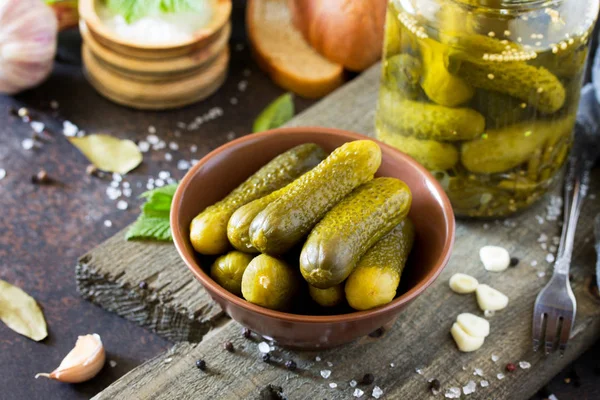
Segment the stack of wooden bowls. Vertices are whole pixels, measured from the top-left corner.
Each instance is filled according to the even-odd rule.
[[[231,0],[212,0],[213,11],[211,21],[194,33],[192,39],[182,42],[154,45],[136,43],[125,40],[105,26],[96,11],[101,0],[79,0],[80,29],[83,40],[82,53],[86,77],[99,93],[117,103],[139,109],[157,110],[181,107],[202,100],[216,91],[226,79],[229,56],[228,42],[231,30],[230,20],[231,10]]]

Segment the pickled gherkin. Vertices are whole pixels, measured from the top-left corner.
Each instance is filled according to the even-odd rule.
[[[390,115],[387,120],[389,125],[394,127],[395,131],[406,136],[411,136],[421,139],[456,141],[473,139],[483,133],[485,129],[485,119],[481,114],[469,108],[454,108],[428,103],[405,99],[396,92],[383,87],[380,89],[379,110],[382,114]]]
[[[388,0],[388,25],[395,28],[385,30],[385,43],[399,43],[398,38],[412,38],[390,52],[390,46],[385,46],[376,117],[376,134],[379,139],[404,152],[433,172],[447,192],[457,216],[480,217],[502,217],[526,208],[542,197],[557,180],[572,145],[573,129],[590,39],[600,6],[600,0],[581,0],[570,2],[544,2],[501,0]],[[414,90],[418,75],[420,90]],[[387,37],[397,33],[397,38]]]

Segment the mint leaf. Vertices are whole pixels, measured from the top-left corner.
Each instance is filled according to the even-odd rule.
[[[147,240],[172,241],[169,219],[160,217],[158,218],[149,217],[142,214],[129,229],[126,234],[126,240]]]
[[[141,207],[141,213],[137,220],[129,229],[126,234],[126,240],[149,240],[172,241],[169,218],[171,205],[174,194],[178,184],[172,184],[142,193],[139,197],[147,200]]]
[[[286,93],[275,100],[266,107],[259,115],[256,119],[253,126],[253,131],[254,133],[276,128],[281,126],[290,120],[295,115],[295,110],[292,96],[290,93]]]

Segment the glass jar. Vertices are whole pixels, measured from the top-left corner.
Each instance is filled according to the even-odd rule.
[[[376,127],[378,138],[408,154],[434,173],[444,187],[458,216],[485,217],[505,216],[529,206],[543,195],[557,178],[570,149],[575,118],[591,35],[598,12],[599,0],[390,0],[387,13],[381,85],[377,108]]]

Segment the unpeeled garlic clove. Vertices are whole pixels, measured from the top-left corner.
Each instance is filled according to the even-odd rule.
[[[503,309],[507,306],[509,299],[508,297],[499,291],[489,286],[484,284],[480,284],[476,290],[476,295],[478,304],[480,308],[484,311],[488,310],[493,311],[497,311]]]
[[[487,337],[490,332],[490,325],[488,321],[480,317],[470,313],[463,313],[459,314],[456,321],[460,326],[468,335],[476,337]]]
[[[57,368],[52,373],[39,373],[35,375],[36,380],[40,376],[68,383],[78,383],[86,381],[97,375],[104,365],[105,361],[105,351],[99,334],[89,334],[84,336],[79,336],[74,348],[70,351]]]
[[[451,330],[451,334],[456,343],[459,350],[463,352],[470,352],[474,351],[478,349],[483,345],[484,341],[484,337],[477,337],[469,335],[459,324],[458,322],[453,324]]]
[[[501,247],[497,246],[485,246],[480,249],[480,258],[486,270],[493,272],[499,272],[503,271],[507,269],[510,263],[510,256],[507,250]]]
[[[473,277],[469,275],[461,273],[456,273],[450,278],[449,283],[450,289],[457,293],[463,294],[475,292],[476,289],[479,284],[477,280]]]

